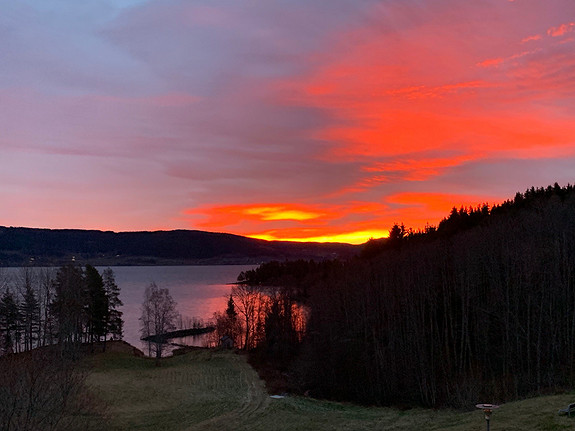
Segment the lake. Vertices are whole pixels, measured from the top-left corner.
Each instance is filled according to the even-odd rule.
[[[136,347],[143,349],[144,345],[140,340],[140,331],[139,320],[145,290],[153,281],[161,288],[168,288],[173,298],[177,303],[177,311],[185,317],[198,318],[206,321],[212,318],[214,312],[225,310],[231,289],[230,283],[235,282],[240,272],[255,268],[257,265],[215,265],[213,266],[126,266],[110,267],[114,272],[117,285],[120,287],[120,298],[124,305],[119,309],[123,312],[124,328],[124,340]],[[186,337],[183,344],[203,345],[203,337]],[[12,277],[16,277],[20,268],[2,268],[3,274]],[[107,267],[98,267],[100,274]],[[183,340],[173,340],[178,343]]]
[[[235,282],[240,272],[255,268],[254,265],[218,265],[214,266],[132,266],[110,267],[114,272],[117,284],[121,290],[120,297],[124,304],[120,309],[123,313],[124,325],[124,340],[140,349],[145,345],[140,340],[140,331],[139,320],[145,290],[153,281],[161,288],[168,288],[173,298],[177,303],[177,311],[185,317],[198,318],[205,320],[211,319],[214,312],[225,310],[231,289],[230,283]],[[202,345],[204,337],[197,337],[192,342],[191,337],[187,337],[186,344]],[[101,272],[106,268],[97,268]]]

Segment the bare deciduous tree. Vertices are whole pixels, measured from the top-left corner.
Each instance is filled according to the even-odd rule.
[[[16,355],[10,355],[0,358],[0,429],[4,431],[31,431],[88,430],[91,417],[101,417],[102,409],[86,389],[85,382],[86,372],[79,369],[73,362],[64,360],[54,351],[43,349]],[[99,423],[98,430],[103,426]]]
[[[176,308],[176,303],[170,295],[169,289],[165,288],[160,288],[153,282],[145,289],[144,301],[142,305],[142,313],[140,318],[142,338],[156,336],[153,341],[148,341],[148,351],[150,356],[154,355],[158,361],[161,357],[165,346],[165,341],[162,336],[168,332],[174,330],[178,315]]]
[[[237,312],[243,317],[244,333],[243,348],[247,350],[256,346],[258,339],[263,337],[263,330],[265,314],[265,298],[260,287],[247,284],[239,284],[232,287],[232,294],[233,302],[237,308]]]

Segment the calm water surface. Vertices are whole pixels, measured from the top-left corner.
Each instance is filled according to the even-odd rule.
[[[182,316],[192,318],[199,318],[206,321],[212,318],[214,312],[225,310],[231,289],[230,283],[235,282],[239,273],[257,267],[254,265],[223,265],[219,266],[126,266],[110,267],[114,272],[117,285],[120,287],[120,298],[124,305],[119,309],[123,312],[124,326],[124,339],[135,347],[143,348],[145,344],[140,341],[140,332],[139,319],[145,290],[153,281],[161,288],[168,288],[173,298],[177,303],[177,310]],[[17,278],[21,272],[22,268],[0,268],[0,286]],[[203,337],[187,337],[173,342],[194,345],[204,345]],[[107,267],[98,267],[100,274]]]
[[[124,304],[122,308],[124,323],[124,339],[132,345],[141,348],[139,319],[145,290],[153,281],[161,288],[168,288],[173,298],[177,303],[177,310],[182,316],[200,318],[206,320],[211,319],[214,312],[225,310],[231,289],[230,283],[235,282],[240,272],[255,268],[254,265],[220,265],[216,266],[159,266],[111,267],[115,274],[116,282],[121,290],[120,297]],[[192,343],[188,336],[185,344],[201,345],[203,341],[201,338]],[[100,273],[105,268],[99,267]]]

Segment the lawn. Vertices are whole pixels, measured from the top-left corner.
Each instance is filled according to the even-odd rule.
[[[100,354],[90,359],[93,366],[87,381],[94,395],[106,405],[106,429],[110,431],[119,430],[248,430],[252,431],[289,430],[375,430],[397,431],[420,430],[479,431],[486,429],[482,411],[459,412],[447,410],[438,411],[421,409],[403,411],[387,408],[370,408],[293,396],[277,399],[271,398],[266,392],[264,384],[242,356],[229,352],[199,350],[180,356],[163,359],[160,367],[156,367],[154,360],[136,357],[120,352]],[[541,397],[505,404],[494,413],[491,423],[491,431],[549,431],[575,429],[575,419],[557,415],[557,409],[575,401],[575,393]],[[102,418],[93,418],[94,423],[100,422]]]

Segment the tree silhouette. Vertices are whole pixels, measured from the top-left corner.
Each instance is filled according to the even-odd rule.
[[[85,280],[87,296],[86,297],[86,304],[85,308],[87,317],[87,336],[90,343],[98,341],[107,334],[107,325],[109,313],[109,303],[102,277],[95,267],[86,264],[85,271]]]
[[[35,293],[29,281],[26,284],[21,307],[21,315],[24,334],[24,350],[30,350],[35,346],[35,342],[38,342],[37,334],[40,327],[40,306]]]
[[[165,340],[161,337],[166,333],[175,329],[175,325],[178,315],[176,308],[176,304],[167,288],[160,288],[153,282],[145,289],[144,300],[142,307],[142,313],[140,318],[141,326],[141,334],[143,338],[155,335],[154,341],[148,341],[148,350],[150,356],[154,355],[156,358],[156,364],[159,365],[159,360],[165,347]]]
[[[7,289],[0,300],[0,327],[4,335],[3,346],[3,351],[9,353],[15,351],[19,351],[19,343],[21,335],[21,315],[17,299],[10,289]]]
[[[120,289],[116,283],[113,269],[107,268],[102,273],[103,282],[108,304],[108,311],[106,316],[107,320],[105,325],[106,331],[106,335],[110,334],[113,339],[122,339],[123,335],[123,327],[122,312],[117,309],[123,305],[123,304],[119,297]]]
[[[58,271],[54,282],[55,290],[55,297],[51,305],[52,312],[55,316],[58,334],[58,338],[62,351],[75,356],[82,341],[83,331],[86,321],[86,317],[85,304],[87,304],[85,282],[81,268],[72,264],[61,267]]]
[[[498,205],[454,208],[436,229],[428,225],[424,231],[414,232],[396,223],[388,240],[370,241],[361,257],[344,261],[298,264],[291,262],[267,264],[243,274],[243,282],[262,292],[269,292],[269,286],[296,287],[307,286],[307,295],[298,296],[309,308],[310,314],[300,356],[294,365],[306,388],[316,395],[371,404],[411,404],[465,407],[486,396],[504,401],[559,388],[571,388],[575,381],[575,209],[575,188],[554,186],[531,188]],[[266,302],[265,337],[274,347],[287,342],[279,337],[284,306],[271,297]]]

